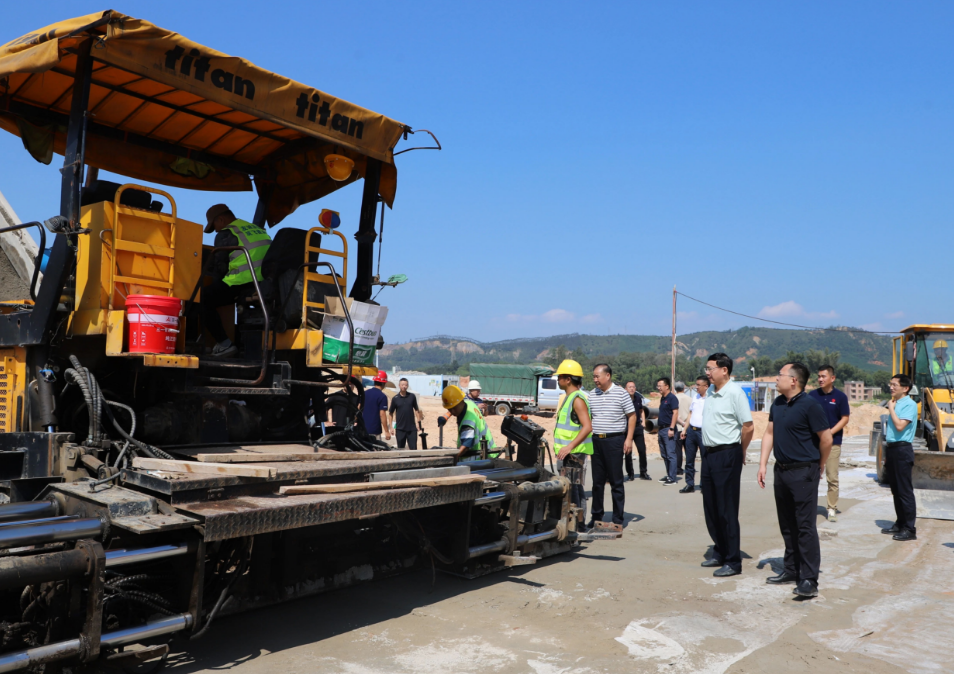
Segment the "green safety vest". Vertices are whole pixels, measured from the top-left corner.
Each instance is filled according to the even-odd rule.
[[[459,436],[458,437],[458,447],[463,445],[461,436],[464,428],[473,428],[475,432],[474,442],[472,449],[480,450],[481,446],[481,440],[486,438],[488,450],[495,446],[490,429],[488,427],[477,405],[470,400],[465,399],[466,410],[463,416],[458,423]],[[495,458],[499,453],[492,454],[488,451],[488,458]],[[468,457],[463,460],[476,460],[481,457]]]
[[[558,412],[556,426],[554,432],[554,450],[557,454],[574,439],[580,432],[581,424],[572,422],[573,403],[577,397],[582,398],[589,412],[588,397],[578,390],[566,397],[562,406]],[[592,455],[593,451],[592,435],[591,434],[571,452]]]
[[[932,372],[933,375],[939,375],[943,373],[954,374],[954,360],[949,356],[943,364],[940,364],[936,358],[931,360]]]
[[[228,274],[223,278],[223,282],[230,286],[234,286],[252,283],[252,270],[254,268],[255,278],[259,281],[263,280],[261,269],[262,262],[271,244],[271,239],[267,232],[261,227],[252,223],[237,219],[224,228],[234,235],[238,240],[238,245],[246,248],[252,261],[252,269],[250,270],[247,257],[242,250],[231,251],[229,257],[229,267]]]

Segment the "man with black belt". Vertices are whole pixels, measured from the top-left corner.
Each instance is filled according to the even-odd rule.
[[[695,489],[695,458],[698,450],[701,455],[705,450],[702,440],[702,423],[707,390],[709,385],[707,376],[698,376],[695,383],[696,397],[689,403],[689,414],[685,429],[681,433],[685,451],[685,471],[686,485],[678,493],[693,493]]]
[[[816,523],[819,482],[832,447],[832,436],[826,412],[814,398],[804,393],[810,373],[806,365],[796,362],[784,365],[777,376],[778,396],[771,407],[768,425],[762,439],[760,466],[757,478],[759,486],[764,489],[769,456],[775,451],[774,492],[780,530],[785,544],[784,568],[781,574],[767,578],[766,582],[773,585],[795,583],[794,594],[808,598],[818,596],[818,578],[820,563],[820,547]]]
[[[712,574],[717,577],[732,576],[742,572],[739,522],[740,480],[747,449],[754,433],[754,429],[748,397],[738,384],[729,380],[734,363],[727,354],[719,352],[708,356],[705,370],[712,385],[708,390],[703,412],[702,441],[706,449],[701,479],[704,513],[709,534],[714,543],[711,557],[702,563],[702,567],[720,567]]]
[[[912,470],[914,459],[912,442],[915,435],[917,423],[917,404],[908,396],[913,383],[907,375],[900,374],[894,376],[890,381],[891,398],[888,403],[889,422],[885,431],[885,456],[884,471],[886,480],[891,488],[897,519],[895,524],[889,528],[882,529],[882,533],[893,534],[893,539],[900,541],[916,540],[916,505],[912,481]]]
[[[650,480],[647,470],[647,454],[642,417],[643,411],[643,398],[637,390],[634,381],[628,381],[625,386],[627,393],[632,397],[635,413],[635,421],[633,443],[638,452],[639,458],[639,478],[643,480]],[[636,479],[633,462],[632,452],[625,455],[625,466],[629,482]]]
[[[621,532],[624,519],[623,455],[631,453],[635,421],[635,413],[632,400],[625,390],[612,382],[612,371],[609,365],[602,363],[594,367],[593,376],[596,386],[588,396],[593,428],[592,483],[592,499],[590,528],[602,520],[604,513],[604,491],[607,477],[611,485],[613,512],[611,527]]]

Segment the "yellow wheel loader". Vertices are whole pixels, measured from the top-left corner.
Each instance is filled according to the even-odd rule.
[[[954,365],[952,361],[954,348],[949,349],[948,344],[954,345],[954,325],[935,325],[915,324],[904,329],[901,334],[893,338],[892,361],[892,374],[908,374],[914,385],[909,395],[918,403],[918,418],[914,448],[915,459],[912,477],[918,505],[918,516],[941,519],[954,519]],[[884,481],[884,431],[891,418],[884,414],[871,433],[870,453],[877,458],[877,476],[879,481]]]

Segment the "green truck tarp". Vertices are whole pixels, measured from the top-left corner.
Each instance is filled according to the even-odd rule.
[[[490,364],[482,364],[470,363],[469,368],[471,379],[477,379],[481,385],[482,395],[509,395],[526,396],[536,398],[537,392],[537,379],[542,376],[551,376],[554,371],[548,367],[528,365]]]

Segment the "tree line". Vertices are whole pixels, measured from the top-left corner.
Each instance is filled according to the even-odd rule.
[[[587,373],[598,363],[608,363],[612,369],[614,380],[619,383],[633,380],[637,389],[645,394],[655,391],[657,382],[660,378],[670,376],[671,355],[647,352],[633,353],[623,352],[613,356],[588,356],[579,348],[570,351],[563,344],[550,351],[543,361],[555,369],[566,357],[578,361]],[[737,380],[751,380],[753,367],[757,378],[773,376],[786,364],[792,362],[803,362],[812,373],[812,383],[817,382],[817,369],[823,365],[829,364],[835,369],[837,385],[842,386],[844,381],[859,380],[865,382],[866,386],[879,386],[885,393],[892,373],[880,370],[864,370],[847,363],[840,363],[840,353],[827,349],[821,350],[808,350],[804,352],[789,351],[784,357],[773,359],[762,356],[735,363],[733,374]],[[689,387],[697,376],[704,374],[705,358],[677,356],[675,364],[676,380],[685,382]]]

